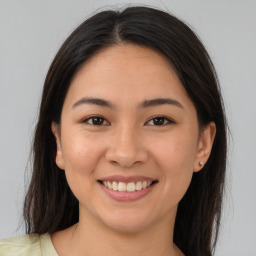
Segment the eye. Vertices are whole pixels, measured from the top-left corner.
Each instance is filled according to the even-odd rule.
[[[86,123],[92,125],[98,126],[109,125],[109,122],[102,117],[100,116],[92,116],[88,118],[87,117],[84,121],[83,119],[83,123]]]
[[[173,121],[168,118],[161,116],[157,116],[151,119],[146,123],[147,125],[162,126],[167,125],[175,122],[173,122]]]

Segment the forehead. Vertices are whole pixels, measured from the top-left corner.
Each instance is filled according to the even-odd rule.
[[[136,100],[145,100],[150,98],[163,97],[175,97],[183,101],[190,101],[184,88],[168,60],[161,54],[149,48],[131,44],[125,44],[112,46],[101,50],[87,61],[86,61],[82,67],[72,80],[66,99],[70,104],[83,96],[107,98],[106,100],[128,102],[132,103]]]

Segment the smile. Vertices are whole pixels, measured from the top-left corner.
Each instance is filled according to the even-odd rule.
[[[115,200],[124,202],[137,200],[142,198],[149,194],[158,182],[159,181],[148,177],[140,176],[125,177],[116,175],[112,176],[106,177],[105,178],[98,180],[97,180],[101,187],[104,192],[110,197]]]
[[[149,187],[153,184],[153,181],[141,181],[125,183],[126,182],[110,181],[100,181],[101,183],[102,184],[109,189],[114,191],[125,192],[132,192],[139,191],[143,189],[145,189]]]

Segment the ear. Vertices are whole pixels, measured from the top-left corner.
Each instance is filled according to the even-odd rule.
[[[52,122],[51,127],[51,129],[56,139],[57,149],[55,161],[56,161],[56,164],[59,168],[64,170],[64,162],[62,148],[60,137],[60,129],[59,125],[54,122]]]
[[[197,172],[201,170],[207,161],[211,153],[212,148],[214,140],[216,133],[216,126],[214,122],[210,122],[207,126],[202,129],[204,130],[202,130],[199,138],[197,152],[196,157],[194,163],[194,172]]]

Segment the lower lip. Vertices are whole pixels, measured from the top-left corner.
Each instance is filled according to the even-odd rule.
[[[138,200],[144,197],[148,194],[149,194],[156,184],[156,183],[153,184],[149,187],[148,188],[137,191],[131,192],[121,192],[112,190],[103,185],[104,184],[99,183],[102,189],[113,199],[119,201],[125,202],[129,201],[133,201]]]

